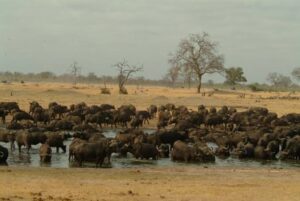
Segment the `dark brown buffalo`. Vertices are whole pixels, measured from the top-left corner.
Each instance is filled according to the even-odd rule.
[[[132,143],[135,136],[131,134],[127,133],[118,133],[115,137],[115,138],[118,143],[122,145],[126,144],[130,144]]]
[[[259,145],[255,147],[254,152],[254,157],[257,159],[263,159],[261,160],[269,159],[270,155],[266,150],[265,147],[264,147],[260,145]]]
[[[248,142],[247,143],[243,142],[240,142],[237,146],[237,148],[233,150],[232,154],[240,158],[253,158],[254,156],[255,147],[252,143]]]
[[[155,105],[150,105],[147,110],[149,113],[152,119],[153,118],[154,118],[158,110],[157,106]]]
[[[205,143],[197,143],[193,146],[195,146],[197,150],[197,160],[201,161],[202,162],[211,162],[215,161],[215,156],[212,149],[208,147]]]
[[[5,124],[6,117],[9,113],[9,111],[5,109],[1,108],[0,109],[0,116],[3,124]]]
[[[77,116],[69,115],[65,117],[64,116],[64,120],[72,122],[76,125],[80,125],[82,122],[82,120],[80,116]]]
[[[47,132],[45,133],[47,137],[46,143],[51,147],[55,147],[56,149],[57,154],[59,152],[59,148],[61,148],[65,154],[66,150],[66,145],[64,145],[64,136],[59,134],[60,133],[51,132]]]
[[[119,124],[123,127],[126,127],[127,129],[127,123],[131,121],[131,116],[133,116],[133,115],[130,110],[122,109],[124,110],[119,110],[114,113],[113,120],[115,126],[116,128],[118,123]]]
[[[212,112],[208,114],[205,119],[205,125],[209,127],[214,127],[216,126],[224,123],[223,117],[219,114],[213,113]]]
[[[146,136],[146,140],[148,144],[149,143],[155,145],[160,145],[161,144],[160,141],[159,135],[155,134],[150,134]]]
[[[61,120],[55,120],[51,121],[49,125],[47,126],[48,130],[54,131],[65,130],[72,130],[72,129],[76,124],[74,122],[63,119]]]
[[[170,148],[168,144],[161,144],[158,149],[159,150],[159,154],[160,158],[168,158],[170,154]]]
[[[96,142],[101,141],[106,138],[102,133],[93,133],[89,136],[88,141],[91,142]]]
[[[97,128],[94,127],[94,126],[87,124],[80,124],[82,125],[77,125],[73,126],[72,130],[75,131],[81,131],[92,132],[96,132],[98,131]]]
[[[37,108],[39,108],[44,109],[42,107],[38,102],[34,101],[32,102],[30,102],[29,110],[29,114],[31,114],[32,115],[36,109]]]
[[[160,111],[158,114],[158,120],[157,127],[158,129],[163,128],[167,126],[169,121],[170,121],[171,117],[171,115],[169,111]]]
[[[175,142],[171,152],[171,157],[172,161],[182,161],[186,162],[197,161],[197,152],[195,147],[191,146],[190,146],[182,141],[179,140]]]
[[[107,141],[99,141],[101,142],[92,143],[86,142],[88,143],[79,143],[75,148],[73,151],[73,152],[75,159],[79,164],[81,167],[83,164],[83,162],[94,162],[96,163],[96,167],[101,167],[106,157],[110,158],[109,147],[109,145]]]
[[[18,103],[14,102],[0,102],[0,108],[2,108],[9,111],[10,112],[14,111],[13,110],[17,111],[21,110],[20,109],[18,105]]]
[[[40,161],[44,163],[50,162],[51,161],[52,153],[51,147],[46,143],[47,144],[42,144],[40,148],[39,149]]]
[[[0,129],[0,142],[10,143],[11,150],[15,149],[14,148],[15,134],[15,133],[12,132],[5,129]]]
[[[289,159],[300,160],[300,135],[299,135],[294,136],[294,137],[287,140],[283,150],[282,151],[280,157],[282,159]]]
[[[67,113],[69,111],[67,107],[67,106],[58,105],[54,105],[50,107],[49,108],[49,112],[51,119],[56,119],[57,117],[61,119],[65,113]]]
[[[27,148],[27,152],[29,152],[31,145],[36,145],[40,143],[45,143],[47,139],[47,137],[44,133],[38,132],[34,132],[32,133],[24,131],[21,131],[16,134],[16,140],[19,150],[20,153],[21,151],[21,147],[24,146]]]
[[[215,155],[222,158],[225,158],[230,156],[230,152],[228,147],[223,146],[219,146],[215,151]]]
[[[108,104],[101,104],[100,107],[101,110],[104,111],[110,110],[114,110],[116,108],[112,105]]]
[[[138,142],[139,143],[135,143],[132,147],[131,153],[133,154],[135,158],[139,159],[147,159],[147,160],[151,158],[154,160],[157,160],[159,155],[159,152],[155,145],[151,144]]]
[[[6,163],[6,161],[8,157],[8,149],[0,145],[0,165],[2,163]]]
[[[166,130],[164,131],[158,131],[157,134],[159,138],[159,142],[165,144],[169,144],[172,148],[174,143],[175,142],[178,140],[184,141],[189,138],[187,134],[182,134],[175,130]]]
[[[146,121],[149,125],[149,119],[151,119],[151,115],[148,111],[144,110],[140,110],[142,111],[137,111],[135,116],[139,119],[142,119],[144,124]]]
[[[87,143],[87,141],[85,140],[83,140],[79,138],[74,138],[69,146],[69,161],[73,159],[74,159],[74,152],[79,144],[83,143]]]
[[[133,117],[130,123],[131,128],[138,128],[143,126],[143,120],[144,122],[143,118],[139,117],[135,117],[137,116]]]
[[[20,130],[24,129],[24,126],[19,123],[15,122],[11,122],[7,124],[6,127],[7,129],[12,130]]]
[[[34,121],[33,117],[31,115],[24,111],[17,111],[19,112],[14,112],[13,115],[12,121],[10,122],[17,122],[23,120],[30,120]]]
[[[42,123],[46,124],[50,122],[50,116],[47,110],[44,110],[40,108],[36,108],[32,114],[32,116],[34,120],[34,121],[37,125],[38,122],[44,122]]]

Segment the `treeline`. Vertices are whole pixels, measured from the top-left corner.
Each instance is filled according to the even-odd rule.
[[[109,84],[114,84],[118,83],[118,77],[116,76],[108,76],[106,75],[98,76],[94,73],[90,73],[86,75],[79,75],[75,77],[71,74],[65,73],[67,74],[64,74],[58,75],[52,72],[27,73],[15,72],[11,72],[8,71],[4,72],[0,72],[0,78],[1,82],[55,82],[70,83],[74,82],[75,78],[77,83],[86,83]],[[159,85],[168,86],[170,83],[166,80],[163,79],[159,80],[155,80],[147,79],[142,76],[138,76],[140,77],[135,77],[131,78],[128,80],[128,84],[145,85]]]
[[[27,73],[15,72],[11,72],[8,71],[4,72],[0,72],[0,80],[2,83],[17,82],[54,82],[69,83],[73,83],[76,78],[76,83],[93,84],[118,84],[118,76],[108,76],[106,75],[98,76],[94,73],[90,73],[86,75],[78,75],[75,79],[74,75],[70,74],[64,74],[58,75],[52,72]],[[296,84],[291,84],[287,86],[289,87],[278,85],[261,83],[239,84],[234,85],[223,83],[216,83],[212,80],[208,80],[207,82],[203,83],[203,86],[208,88],[229,89],[249,89],[253,91],[300,91],[300,86]],[[157,80],[145,79],[142,75],[138,77],[133,77],[128,80],[128,84],[135,85],[144,85],[163,86],[179,88],[191,88],[196,86],[198,84],[192,79],[188,81],[184,79],[178,79],[174,84],[171,80],[164,78]]]

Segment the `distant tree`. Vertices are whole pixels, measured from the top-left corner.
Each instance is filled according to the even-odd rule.
[[[81,68],[82,67],[79,67],[77,62],[76,61],[72,63],[70,67],[70,71],[73,78],[73,84],[75,85],[77,84],[77,80],[80,74]]]
[[[217,43],[210,40],[209,35],[205,32],[201,34],[194,34],[190,35],[187,39],[184,39],[180,42],[179,47],[176,53],[172,55],[169,61],[172,65],[178,66],[182,68],[189,68],[195,76],[198,82],[197,93],[200,93],[202,81],[203,76],[206,74],[210,74],[219,72],[219,73],[224,71],[223,65],[224,61],[223,56],[218,54],[217,49]]]
[[[292,76],[298,81],[300,81],[300,67],[296,68],[292,71]]]
[[[23,79],[24,75],[24,74],[19,72],[15,72],[14,71],[13,76],[14,81],[18,81],[22,79]]]
[[[292,81],[290,77],[288,76],[284,76],[284,75],[273,72],[273,73],[268,74],[267,79],[267,81],[273,85],[275,87],[288,87],[292,85]]]
[[[251,90],[251,91],[255,92],[260,91],[264,91],[264,90],[260,84],[258,83],[251,83],[253,84],[249,84],[248,86]]]
[[[98,78],[96,74],[92,72],[90,72],[87,76],[88,83],[89,82],[94,82],[98,80]]]
[[[13,80],[13,73],[8,71],[7,71],[3,73],[5,74],[4,75],[5,79],[10,80],[10,81]]]
[[[139,76],[135,78],[136,82],[137,85],[141,85],[144,84],[146,79],[144,78],[146,77],[140,76]]]
[[[166,75],[165,74],[165,79],[171,83],[172,87],[174,87],[177,80],[178,80],[180,72],[180,67],[176,66],[173,66],[169,68]]]
[[[143,66],[142,65],[140,66],[129,65],[127,61],[125,60],[121,61],[123,62],[119,62],[114,65],[118,72],[118,79],[119,93],[122,94],[127,94],[127,91],[125,87],[126,82],[127,82],[131,75],[140,71],[143,70]]]
[[[213,86],[214,85],[214,81],[210,79],[210,80],[207,81],[207,83],[209,86]]]
[[[47,71],[45,72],[41,72],[36,75],[39,77],[41,78],[39,79],[45,80],[49,79],[53,79],[55,76],[55,74],[51,72]]]
[[[235,67],[237,68],[232,67],[231,68],[225,69],[225,76],[226,80],[225,83],[231,85],[235,85],[240,82],[247,82],[247,80],[245,76],[243,75],[244,73],[242,68],[240,67]]]

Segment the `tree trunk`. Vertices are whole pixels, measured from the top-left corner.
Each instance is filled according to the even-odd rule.
[[[122,82],[120,80],[119,82],[119,93],[121,93],[123,86]]]
[[[189,75],[188,80],[188,87],[190,90],[191,86],[191,77]]]
[[[202,75],[198,77],[198,84],[197,89],[197,93],[200,93],[201,91],[202,79]]]

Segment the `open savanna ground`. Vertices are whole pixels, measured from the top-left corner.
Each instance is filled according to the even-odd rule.
[[[43,106],[47,107],[49,102],[55,101],[61,104],[68,105],[81,102],[85,102],[89,105],[107,103],[119,106],[123,104],[133,104],[139,109],[145,109],[151,104],[159,105],[169,103],[173,103],[177,105],[185,105],[191,109],[196,109],[198,105],[202,104],[208,107],[212,106],[219,107],[224,105],[237,107],[239,109],[244,109],[253,106],[258,106],[267,107],[270,111],[278,113],[280,115],[293,112],[300,113],[300,93],[298,92],[291,94],[288,92],[255,92],[234,90],[224,90],[214,91],[213,96],[203,96],[200,94],[196,94],[194,88],[189,89],[185,88],[173,88],[154,86],[128,86],[129,95],[119,95],[117,85],[108,85],[111,91],[111,95],[104,95],[100,94],[100,89],[104,85],[90,84],[78,84],[75,88],[72,84],[64,83],[27,83],[23,84],[17,83],[12,83],[8,84],[0,84],[0,101],[17,101],[23,110],[28,110],[30,102],[34,100],[39,102]],[[213,91],[213,89],[203,89],[204,92]],[[290,98],[280,99],[280,97],[288,97],[288,95],[295,98]],[[241,94],[246,94],[245,98],[240,97]],[[274,100],[274,97],[279,98]]]
[[[63,169],[53,168],[41,168],[8,166],[0,167],[0,201],[31,200],[38,201],[49,200],[72,201],[70,200],[113,201],[134,200],[139,201],[156,200],[189,201],[234,201],[238,200],[249,201],[300,201],[300,170],[295,168],[288,168],[280,169],[261,167],[238,168],[232,167],[215,167],[199,165],[198,167],[185,166],[142,168],[113,168],[109,169],[103,168],[96,169],[88,168],[67,168]],[[202,89],[206,92],[214,91],[212,96],[204,96],[195,93],[195,89],[172,88],[153,86],[128,86],[129,95],[119,95],[117,85],[107,86],[111,89],[112,95],[103,95],[99,93],[102,85],[90,84],[79,84],[75,86],[65,83],[28,83],[22,84],[18,83],[2,84],[0,86],[0,101],[17,101],[22,109],[28,110],[30,101],[38,101],[42,106],[47,107],[49,103],[54,101],[66,105],[83,102],[89,105],[107,103],[117,106],[124,104],[133,104],[139,109],[146,109],[150,104],[160,105],[168,103],[173,103],[177,105],[183,105],[196,110],[198,105],[202,104],[208,107],[232,106],[242,110],[252,106],[266,107],[271,111],[281,115],[289,113],[300,113],[299,92],[291,94],[287,92],[276,93],[266,92],[255,92],[236,90],[224,90]],[[156,120],[152,120],[151,126],[155,127]],[[240,97],[244,94],[245,98]]]
[[[61,200],[65,201],[72,200],[114,201],[131,200],[141,201],[160,200],[185,201],[234,201],[238,200],[249,201],[299,201],[300,197],[300,174],[299,170],[291,169],[287,170],[269,169],[238,169],[224,168],[220,169],[186,168],[170,168],[166,169],[160,168],[148,169],[91,169],[87,168],[81,169],[61,169],[39,168],[22,168],[0,167],[0,200]]]

